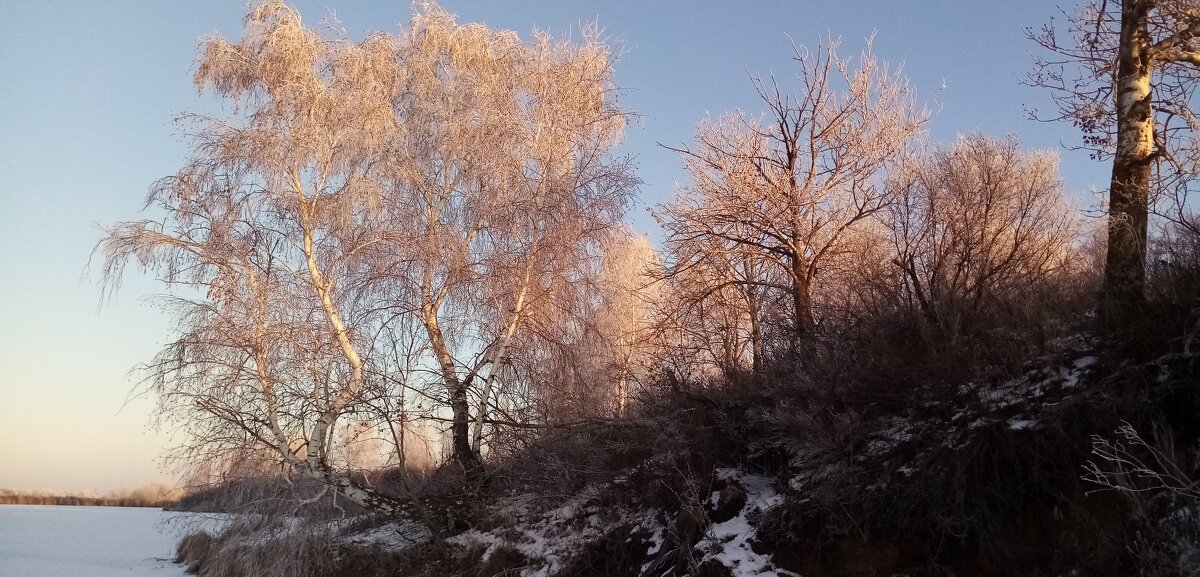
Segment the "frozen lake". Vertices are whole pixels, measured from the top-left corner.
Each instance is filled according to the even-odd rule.
[[[191,515],[146,508],[13,505],[0,505],[0,577],[141,577],[180,577],[185,575],[183,568],[173,563],[175,547],[179,534],[184,528],[180,521],[187,521]]]

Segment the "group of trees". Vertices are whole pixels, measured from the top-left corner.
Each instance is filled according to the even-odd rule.
[[[1080,225],[1057,177],[1057,156],[1047,152],[1022,152],[1015,138],[995,139],[971,133],[947,148],[921,148],[920,139],[929,114],[916,106],[905,80],[876,61],[869,44],[857,61],[840,58],[832,41],[815,52],[797,51],[800,94],[785,94],[774,81],[755,83],[768,113],[758,120],[739,113],[701,124],[695,147],[680,148],[691,181],[658,216],[666,234],[667,265],[661,274],[673,291],[663,304],[683,324],[709,365],[725,373],[762,372],[765,360],[802,367],[818,355],[817,342],[852,329],[869,316],[898,311],[914,312],[913,321],[951,338],[1008,304],[1026,299],[1071,267]]]
[[[169,507],[179,496],[179,489],[161,484],[153,484],[134,489],[126,490],[114,490],[102,495],[95,493],[75,493],[48,491],[21,491],[9,489],[0,489],[0,504],[49,505],[139,507]]]
[[[540,32],[530,42],[478,25],[461,26],[434,4],[421,5],[406,34],[375,34],[361,42],[324,38],[302,24],[297,11],[272,1],[251,10],[242,40],[208,39],[194,81],[233,102],[237,118],[186,117],[195,154],[179,172],[155,184],[148,200],[166,219],[121,223],[104,236],[105,277],[116,282],[131,259],[156,271],[167,285],[184,289],[167,302],[177,315],[178,335],[146,369],[163,417],[183,426],[191,440],[183,455],[189,463],[244,460],[247,448],[270,453],[272,459],[302,475],[323,479],[362,502],[379,498],[332,470],[339,418],[380,422],[400,448],[412,415],[449,422],[451,456],[472,476],[478,474],[482,432],[495,422],[541,419],[540,408],[523,388],[517,350],[580,338],[560,320],[593,297],[601,247],[622,233],[623,207],[637,184],[630,161],[608,154],[620,137],[625,117],[613,99],[609,50],[590,32],[578,43],[557,42]]]
[[[175,290],[163,303],[176,315],[177,336],[144,368],[162,418],[187,434],[180,461],[215,478],[233,471],[271,471],[313,479],[359,503],[386,512],[398,504],[352,474],[356,468],[406,464],[429,452],[458,464],[470,485],[485,478],[484,456],[511,449],[512,433],[626,416],[637,397],[664,379],[804,372],[849,334],[891,314],[951,342],[1081,275],[1080,222],[1063,194],[1054,153],[1022,151],[1016,139],[971,134],[944,148],[922,144],[929,113],[917,105],[905,78],[876,59],[869,43],[858,58],[843,57],[834,41],[795,55],[799,82],[795,92],[771,79],[753,81],[767,112],[759,117],[737,112],[701,122],[694,144],[678,147],[689,178],[674,200],[655,213],[666,234],[661,252],[622,225],[625,206],[639,186],[632,161],[614,154],[627,116],[615,97],[610,50],[592,30],[570,43],[536,30],[531,40],[476,24],[463,25],[431,2],[418,3],[411,25],[400,34],[374,34],[360,42],[317,34],[288,5],[269,1],[250,10],[241,40],[207,39],[194,82],[232,103],[232,117],[185,116],[194,152],[182,169],[153,186],[147,203],[160,219],[119,223],[101,241],[108,287],[116,288],[128,263],[137,261]],[[1124,300],[1141,264],[1121,273],[1128,230],[1145,238],[1145,218],[1124,199],[1130,186],[1118,129],[1106,291]],[[1189,35],[1155,48],[1157,57],[1185,63]],[[1184,138],[1170,122],[1191,115],[1172,109],[1165,138]],[[1185,12],[1170,12],[1164,23],[1183,23]]]
[[[702,302],[709,292],[728,287],[739,292],[749,316],[752,356],[762,365],[762,313],[773,291],[784,295],[792,350],[796,353],[816,328],[813,298],[823,270],[831,269],[839,258],[856,251],[863,224],[888,207],[891,196],[877,178],[890,162],[902,156],[929,116],[916,108],[904,78],[878,63],[868,48],[857,63],[838,56],[834,41],[813,53],[796,53],[801,88],[798,95],[783,92],[774,81],[754,83],[770,113],[761,122],[739,113],[702,123],[695,148],[680,149],[692,183],[660,216],[672,257],[668,276],[696,276],[692,269],[708,269],[698,274],[719,282],[690,281],[686,284],[701,291],[685,300]]]

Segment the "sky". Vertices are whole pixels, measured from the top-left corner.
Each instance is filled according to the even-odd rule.
[[[244,0],[169,2],[160,0],[42,1],[0,0],[0,295],[0,488],[103,491],[169,480],[157,459],[172,442],[172,431],[151,428],[152,398],[130,398],[138,363],[148,361],[171,336],[167,317],[143,298],[160,288],[133,267],[115,301],[101,303],[97,276],[86,269],[103,225],[137,218],[150,184],[180,167],[188,151],[172,121],[184,111],[220,112],[220,102],[191,85],[199,39],[213,33],[237,39],[247,4]],[[621,54],[614,68],[623,104],[638,115],[619,152],[636,156],[643,189],[628,218],[633,227],[656,236],[647,208],[669,200],[683,174],[678,156],[658,145],[687,145],[703,117],[740,109],[754,115],[762,112],[748,75],[777,76],[783,88],[796,87],[792,45],[816,45],[825,34],[841,38],[846,53],[857,53],[872,33],[878,58],[904,68],[920,103],[934,111],[928,140],[945,145],[961,134],[977,131],[993,136],[1018,135],[1026,148],[1062,150],[1062,178],[1069,192],[1086,207],[1106,184],[1108,167],[1062,147],[1079,141],[1070,125],[1029,121],[1028,108],[1050,109],[1048,94],[1020,84],[1038,49],[1023,32],[1061,15],[1053,2],[1042,0],[705,1],[663,0],[443,0],[442,6],[467,21],[514,30],[526,38],[535,25],[561,37],[595,21]],[[396,32],[410,18],[412,6],[404,0],[370,1],[303,0],[295,4],[308,24],[318,24],[332,11],[354,39],[373,31]]]

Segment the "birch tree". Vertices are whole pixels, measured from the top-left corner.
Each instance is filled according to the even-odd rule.
[[[759,120],[738,111],[701,124],[695,145],[678,149],[692,181],[661,214],[670,244],[679,247],[697,243],[746,260],[756,268],[769,269],[774,273],[729,281],[784,293],[790,301],[793,349],[812,336],[817,325],[812,301],[824,265],[845,255],[850,230],[886,208],[892,199],[878,180],[884,168],[904,151],[925,125],[928,114],[916,107],[904,76],[876,60],[869,42],[857,60],[837,55],[838,42],[830,41],[813,51],[796,48],[799,85],[797,94],[785,93],[774,80],[753,82],[768,112]],[[712,256],[706,251],[672,262],[675,271],[685,270]]]
[[[378,37],[355,46],[326,42],[300,24],[299,14],[283,4],[266,3],[249,11],[244,39],[236,45],[219,38],[207,39],[194,82],[230,99],[243,114],[235,119],[186,115],[183,121],[193,145],[193,155],[179,172],[156,183],[147,202],[166,218],[121,223],[107,230],[101,244],[105,254],[105,276],[115,288],[129,259],[154,271],[177,296],[167,302],[177,313],[177,337],[147,367],[147,385],[158,396],[160,417],[183,427],[190,439],[184,457],[193,461],[219,459],[238,452],[267,450],[282,464],[302,476],[311,477],[372,508],[395,513],[398,503],[336,474],[331,461],[337,420],[358,403],[368,363],[366,335],[373,320],[363,306],[379,286],[370,280],[369,253],[386,243],[390,232],[377,209],[381,191],[368,175],[372,154],[381,149],[394,122],[387,99],[371,89],[368,64],[389,58],[390,44]]]
[[[625,117],[614,101],[609,51],[592,30],[577,44],[556,41],[539,31],[529,43],[521,44],[514,33],[492,31],[480,25],[457,26],[450,14],[432,7],[415,18],[409,40],[401,49],[406,85],[416,88],[403,102],[407,123],[396,142],[397,153],[385,169],[393,222],[411,223],[412,234],[390,269],[406,271],[396,277],[406,286],[398,309],[419,311],[451,408],[453,449],[456,459],[469,471],[478,470],[480,435],[500,367],[516,337],[539,312],[570,291],[572,279],[608,230],[619,224],[626,201],[636,185],[628,160],[609,157],[621,134]],[[477,388],[478,398],[472,427],[471,392]]]
[[[637,380],[639,365],[644,366],[653,351],[649,333],[652,329],[651,306],[661,298],[661,287],[655,274],[660,267],[659,259],[648,238],[626,231],[612,236],[606,244],[599,273],[600,302],[595,321],[599,335],[603,337],[608,349],[604,355],[609,361],[608,379],[617,381],[614,393],[617,417],[625,417],[630,397],[630,383]]]
[[[1107,252],[1103,285],[1103,310],[1109,329],[1120,330],[1136,315],[1145,297],[1145,269],[1149,215],[1159,194],[1170,195],[1176,215],[1182,215],[1189,183],[1200,165],[1200,151],[1195,138],[1196,119],[1191,104],[1200,75],[1200,3],[1193,0],[1094,0],[1086,2],[1070,21],[1064,34],[1050,24],[1030,33],[1031,38],[1054,55],[1037,60],[1030,82],[1051,89],[1060,114],[1050,118],[1070,121],[1084,132],[1083,145],[1098,157],[1113,160],[1108,199]]]
[[[332,451],[340,418],[364,412],[380,427],[406,426],[387,412],[404,401],[385,398],[398,382],[404,392],[429,383],[413,383],[414,366],[433,366],[451,417],[454,459],[476,478],[482,467],[469,435],[471,387],[504,356],[503,348],[542,302],[556,299],[580,261],[621,218],[626,199],[636,185],[629,162],[608,155],[619,139],[624,118],[614,99],[608,50],[591,32],[579,43],[559,42],[538,31],[531,42],[478,25],[458,26],[451,15],[431,3],[421,3],[409,28],[399,35],[375,34],[360,42],[324,37],[303,25],[296,9],[270,1],[249,11],[243,36],[236,44],[219,37],[206,39],[194,82],[231,103],[231,117],[184,116],[183,124],[194,147],[183,169],[153,186],[148,203],[162,219],[122,222],[107,229],[100,243],[109,291],[118,287],[126,263],[135,262],[155,273],[173,294],[163,302],[176,313],[176,338],[146,368],[147,386],[159,399],[159,417],[182,427],[190,437],[183,458],[211,462],[239,452],[269,452],[282,466],[381,512],[399,513],[404,504],[356,483],[335,468]],[[405,351],[399,355],[383,334],[403,335]]]

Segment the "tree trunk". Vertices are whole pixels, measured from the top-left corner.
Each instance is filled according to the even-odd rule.
[[[464,384],[459,384],[450,390],[450,402],[453,420],[452,427],[453,457],[463,469],[469,483],[473,483],[481,475],[482,464],[476,452],[472,449],[470,441],[470,416],[467,389]]]
[[[626,409],[628,393],[627,384],[627,371],[623,368],[622,368],[618,383],[618,389],[617,393],[618,399],[617,418],[624,418],[626,415]]]
[[[812,310],[811,293],[811,283],[808,273],[808,268],[802,257],[798,255],[793,258],[792,269],[793,284],[792,289],[792,296],[794,311],[794,352],[798,354],[809,348],[815,323]]]
[[[1110,187],[1107,254],[1103,287],[1103,312],[1105,326],[1111,335],[1127,328],[1138,313],[1145,298],[1144,292],[1149,186],[1154,149],[1154,122],[1151,98],[1152,63],[1147,25],[1149,2],[1142,0],[1126,0],[1123,4],[1116,90],[1117,140]]]
[[[754,374],[761,374],[763,371],[763,339],[758,301],[757,291],[752,287],[747,287],[747,295],[749,319],[751,332],[750,336],[752,361],[752,370]]]
[[[524,317],[524,311],[532,270],[532,265],[526,267],[524,283],[520,291],[513,311],[513,315],[500,342],[498,348],[488,351],[487,367],[488,371],[480,398],[480,402],[476,417],[472,438],[471,448],[474,452],[480,453],[483,427],[486,422],[488,407],[493,390],[496,376],[506,361],[509,346]]]
[[[311,464],[305,471],[305,476],[322,482],[347,499],[372,511],[393,518],[405,518],[420,519],[414,503],[411,499],[403,499],[383,494],[375,489],[354,481],[348,477],[334,472],[327,463]]]
[[[319,414],[313,424],[307,457],[311,464],[327,462],[331,437],[335,423],[346,407],[357,398],[364,378],[364,363],[351,339],[349,331],[333,299],[333,283],[324,276],[317,259],[312,215],[316,209],[316,203],[305,196],[298,171],[292,171],[294,191],[300,204],[303,241],[302,247],[313,288],[320,300],[329,326],[351,371],[349,378],[345,384],[338,389],[336,395]],[[314,443],[316,450],[312,450]]]
[[[457,533],[466,528],[464,524],[468,519],[469,511],[472,504],[458,496],[451,496],[447,498],[419,499],[415,497],[396,497],[379,492],[378,490],[332,470],[327,463],[321,463],[314,466],[308,466],[303,469],[303,475],[323,483],[342,497],[375,513],[394,519],[408,519],[422,522],[439,537]]]
[[[437,359],[444,384],[447,389],[452,416],[451,428],[453,457],[462,467],[469,483],[475,483],[482,475],[482,464],[477,453],[472,450],[470,434],[470,412],[467,391],[469,384],[460,380],[447,344],[440,330],[436,312],[436,306],[430,299],[423,304],[423,321],[430,340],[431,347]]]

